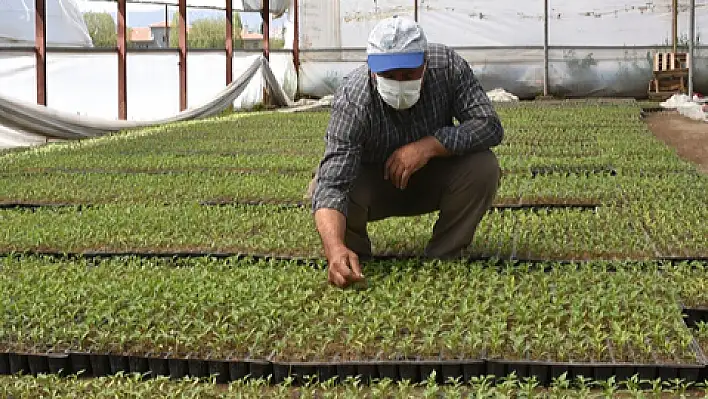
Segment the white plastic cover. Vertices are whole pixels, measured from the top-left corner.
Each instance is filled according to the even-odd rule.
[[[692,119],[708,122],[708,112],[700,99],[696,95],[692,100],[688,95],[682,94],[676,94],[660,104],[661,107],[669,109],[674,109],[682,115]]]
[[[163,118],[152,118],[141,121],[121,121],[108,118],[98,118],[90,116],[84,116],[36,105],[31,102],[20,101],[0,95],[0,147],[25,146],[34,145],[42,142],[42,137],[69,139],[98,136],[115,131],[131,128],[158,125],[174,122],[213,116],[223,111],[253,85],[253,80],[263,80],[256,77],[259,71],[264,78],[276,104],[290,107],[298,105],[293,102],[270,67],[270,63],[261,55],[252,56],[240,75],[231,83],[202,104]]]
[[[47,104],[49,108],[78,115],[112,119],[118,119],[117,55],[104,53],[50,53],[47,57]],[[168,117],[179,113],[179,59],[177,53],[127,53],[127,89],[128,119],[137,121]],[[197,52],[188,54],[187,98],[189,107],[199,106],[212,100],[225,86],[225,57],[223,52]],[[0,95],[27,102],[36,102],[36,76],[33,54],[0,53]],[[290,53],[271,53],[270,66],[277,81],[291,100],[295,95],[297,78]],[[262,73],[258,71],[245,90],[234,102],[235,109],[249,109],[262,103],[264,82]],[[260,54],[234,53],[233,77],[240,76]]]
[[[57,138],[70,139],[98,136],[115,131],[131,128],[159,125],[169,123],[212,116],[221,112],[229,106],[244,90],[259,69],[268,69],[268,63],[262,56],[258,56],[252,60],[247,70],[209,101],[197,107],[193,107],[165,118],[153,118],[143,121],[126,121],[77,115],[26,102],[19,101],[0,95],[0,125],[17,131]]]
[[[670,43],[671,17],[671,0],[583,0],[551,0],[549,14],[549,42],[555,46],[651,46]],[[544,0],[520,0],[418,0],[418,16],[429,40],[455,46],[542,46],[544,35]],[[369,31],[380,19],[395,15],[414,17],[415,4],[413,0],[300,0],[302,48],[364,48]],[[689,0],[679,0],[679,36],[685,42],[688,29],[688,12]],[[708,0],[696,0],[696,27],[708,26]],[[343,38],[340,43],[333,43],[331,39],[339,35]]]
[[[92,42],[81,14],[75,0],[46,0],[46,24],[47,30],[46,34],[47,46],[78,47],[92,47]],[[0,0],[0,46],[35,46],[35,0]]]
[[[670,51],[671,0],[551,0],[549,13],[550,83],[552,94],[571,96],[647,96],[648,82],[652,79],[652,56],[658,51]],[[543,92],[544,0],[493,0],[418,0],[418,17],[430,41],[443,43],[457,48],[472,65],[485,88],[502,88],[522,98],[531,98]],[[318,96],[332,94],[345,75],[365,62],[364,50],[369,31],[380,19],[394,15],[414,17],[415,5],[414,0],[300,0],[301,49],[300,93]],[[708,92],[708,49],[699,42],[695,60],[695,90]],[[682,45],[687,41],[689,0],[679,0],[679,37]],[[700,26],[708,26],[708,0],[696,0],[696,27],[701,38]]]
[[[290,4],[290,0],[269,0],[269,11],[277,16],[282,15],[289,8]],[[242,0],[243,6],[244,11],[261,11],[263,8],[263,0]]]
[[[0,149],[20,147],[27,147],[41,145],[47,143],[47,138],[43,136],[23,131],[11,129],[0,124]]]
[[[515,102],[519,100],[518,97],[510,93],[505,90],[500,88],[497,88],[487,92],[487,95],[490,100],[494,102]]]

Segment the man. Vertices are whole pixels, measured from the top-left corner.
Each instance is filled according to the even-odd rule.
[[[425,250],[426,257],[451,258],[461,255],[463,249],[470,244],[478,224],[491,205],[499,185],[500,171],[498,162],[490,148],[501,143],[504,133],[500,120],[486,94],[466,61],[449,47],[429,43],[419,25],[407,19],[394,17],[381,21],[370,33],[367,49],[369,64],[352,72],[338,89],[333,101],[330,122],[325,136],[326,149],[311,187],[314,218],[327,257],[329,282],[341,288],[364,279],[359,260],[371,255],[371,244],[367,232],[367,222],[394,216],[412,216],[440,210],[432,237]],[[460,122],[454,126],[453,117]]]

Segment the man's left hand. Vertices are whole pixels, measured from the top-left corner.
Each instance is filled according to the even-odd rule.
[[[406,145],[396,150],[388,159],[385,164],[384,175],[384,179],[391,180],[394,186],[402,190],[407,187],[410,177],[416,172],[426,165],[430,158],[432,153],[427,140],[421,140]]]

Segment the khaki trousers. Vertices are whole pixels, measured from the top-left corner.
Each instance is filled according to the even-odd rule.
[[[486,150],[468,155],[433,159],[425,166],[411,176],[407,187],[403,190],[397,189],[390,180],[384,180],[383,165],[363,165],[350,193],[349,200],[345,241],[347,247],[363,258],[370,257],[372,253],[370,240],[366,230],[368,222],[396,216],[411,216],[440,211],[438,219],[434,225],[431,239],[425,249],[425,257],[436,258],[452,258],[459,257],[464,249],[471,243],[477,227],[483,217],[490,208],[499,187],[501,172],[497,158],[492,151]]]

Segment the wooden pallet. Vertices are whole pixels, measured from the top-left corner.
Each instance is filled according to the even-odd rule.
[[[657,53],[654,55],[653,78],[649,83],[648,93],[651,99],[666,99],[671,97],[671,95],[681,93],[687,93],[687,82],[689,73],[688,66],[688,59],[689,55],[686,53],[677,53],[669,52],[667,53]]]
[[[688,53],[678,53],[669,52],[665,53],[656,53],[654,56],[654,72],[669,71],[671,70],[686,69],[688,68],[688,60],[689,56]]]

